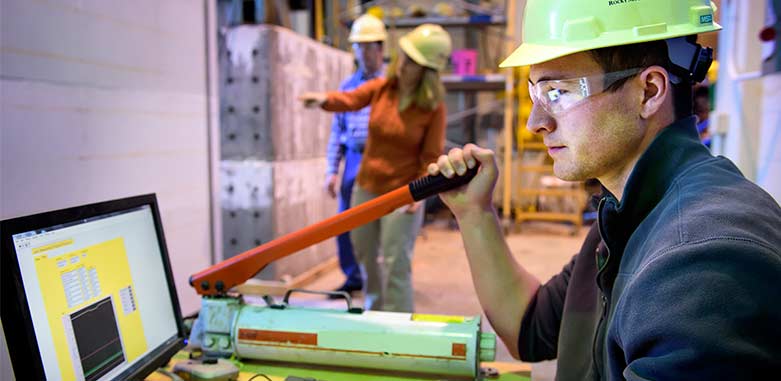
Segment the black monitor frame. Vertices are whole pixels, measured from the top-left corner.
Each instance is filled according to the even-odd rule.
[[[185,331],[179,303],[171,268],[155,193],[102,202],[0,221],[0,314],[11,361],[16,375],[26,379],[45,380],[46,378],[30,311],[22,280],[21,273],[12,237],[16,234],[70,223],[149,205],[151,209],[168,286],[177,326],[177,337],[156,348],[149,354],[117,376],[120,379],[142,379],[160,367],[165,366],[173,355],[185,346]]]

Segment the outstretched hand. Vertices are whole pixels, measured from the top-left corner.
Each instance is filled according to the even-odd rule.
[[[306,92],[298,97],[298,100],[303,102],[304,106],[308,108],[313,108],[322,106],[325,102],[328,96],[324,93]]]

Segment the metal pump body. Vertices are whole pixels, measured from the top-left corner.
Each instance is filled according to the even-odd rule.
[[[191,343],[199,343],[206,355],[226,357],[235,354],[238,358],[419,373],[476,378],[479,372],[481,361],[493,361],[495,355],[496,339],[494,334],[481,332],[481,316],[472,317],[369,311],[351,307],[349,300],[347,309],[326,309],[297,307],[287,304],[255,305],[245,304],[238,297],[204,297],[201,314],[191,337]]]

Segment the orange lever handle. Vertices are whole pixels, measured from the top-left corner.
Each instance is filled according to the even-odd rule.
[[[408,187],[404,186],[320,222],[283,236],[221,262],[191,276],[190,283],[200,295],[215,295],[224,293],[231,288],[245,282],[272,262],[332,237],[342,234],[381,217],[404,205],[414,202]]]
[[[283,236],[214,265],[191,276],[189,281],[199,295],[218,295],[224,293],[233,287],[245,282],[272,262],[332,237],[342,234],[381,217],[404,205],[421,200],[444,191],[456,188],[469,182],[477,173],[479,167],[475,167],[462,176],[451,179],[440,176],[426,176],[411,183],[317,223]]]

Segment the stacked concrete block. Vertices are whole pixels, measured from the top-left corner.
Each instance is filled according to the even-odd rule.
[[[272,65],[268,74],[273,95],[270,99],[270,119],[272,128],[272,136],[275,152],[275,160],[295,160],[324,157],[332,120],[332,114],[316,109],[305,109],[297,98],[306,91],[320,92],[338,89],[340,82],[353,71],[353,57],[348,53],[327,47],[284,29],[275,27],[267,30],[269,38],[270,60],[276,63]]]
[[[271,114],[270,105],[271,93],[268,69],[269,64],[267,36],[256,27],[248,26],[241,26],[227,30],[223,37],[225,48],[221,50],[220,63],[221,69],[220,88],[221,154],[223,159],[236,160],[244,160],[248,159],[270,161],[274,160],[274,150],[271,137]]]
[[[223,236],[223,254],[228,258],[274,239],[273,218],[273,163],[254,160],[235,161],[231,160],[222,160],[220,165],[221,197]],[[261,276],[267,278],[273,277],[275,264],[265,269]]]
[[[309,159],[324,156],[330,130],[332,114],[315,109],[305,109],[297,99],[303,92],[336,90],[343,79],[353,71],[353,57],[348,53],[325,46],[281,27],[244,25],[227,30],[223,37],[225,49],[221,49],[221,66],[227,67],[222,72],[220,84],[223,159],[248,158],[270,161]]]
[[[326,195],[323,189],[323,175],[326,169],[326,161],[323,157],[314,159],[292,160],[274,162],[274,198],[273,208],[275,217],[274,224],[274,231],[277,236],[293,232],[301,228],[336,214],[337,208],[335,201]],[[299,274],[302,270],[312,268],[327,259],[332,258],[336,255],[336,241],[332,239],[319,244],[312,246],[301,253],[291,256],[279,261],[276,268],[276,274]]]
[[[230,257],[280,236],[300,229],[334,215],[337,209],[336,201],[326,196],[322,188],[325,169],[325,154],[333,115],[317,109],[305,109],[297,99],[303,92],[336,90],[341,80],[353,72],[353,60],[351,54],[328,47],[284,28],[267,25],[244,25],[227,29],[222,33],[220,46],[221,172],[224,258]],[[278,261],[261,273],[260,278],[277,280],[298,275],[336,255],[335,241],[331,239]]]

